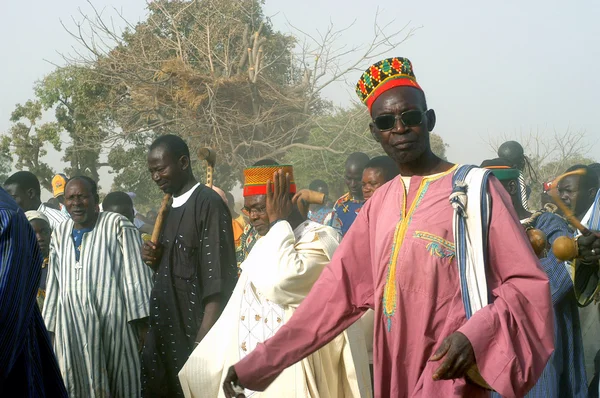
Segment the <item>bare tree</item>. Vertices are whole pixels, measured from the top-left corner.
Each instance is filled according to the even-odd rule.
[[[585,131],[573,131],[568,129],[564,132],[559,132],[555,130],[551,133],[542,130],[532,131],[527,134],[520,134],[517,138],[506,135],[488,139],[488,145],[496,154],[500,145],[504,142],[511,140],[519,142],[523,147],[532,171],[525,170],[532,192],[530,199],[531,208],[538,208],[540,204],[539,196],[541,192],[541,183],[550,181],[564,172],[568,168],[577,164],[588,164],[594,161],[590,155],[593,148]]]
[[[116,141],[150,133],[174,132],[188,138],[194,150],[205,145],[216,148],[221,161],[234,168],[240,168],[258,159],[282,155],[295,147],[332,153],[338,153],[333,144],[342,136],[343,130],[328,143],[313,145],[308,142],[309,131],[318,125],[318,118],[332,108],[322,97],[323,90],[334,82],[342,81],[351,73],[363,68],[386,52],[397,47],[415,32],[408,24],[394,31],[392,23],[382,26],[378,23],[379,13],[375,16],[373,38],[364,45],[348,47],[338,44],[349,27],[338,29],[331,23],[324,32],[308,33],[294,27],[295,36],[275,32],[268,19],[263,16],[259,0],[201,0],[170,2],[165,0],[149,2],[149,14],[146,20],[135,25],[126,22],[127,27],[122,33],[94,7],[92,15],[82,14],[71,33],[81,45],[67,61],[86,65],[95,72],[98,80],[113,87],[114,93],[111,104],[118,128],[106,139]]]

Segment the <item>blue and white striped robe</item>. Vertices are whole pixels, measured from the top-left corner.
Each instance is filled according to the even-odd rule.
[[[120,215],[102,211],[93,230],[85,234],[82,241],[80,261],[76,260],[74,242],[72,237],[73,221],[69,219],[54,230],[51,243],[46,300],[43,313],[48,329],[55,334],[54,348],[70,397],[139,397],[141,387],[137,332],[130,322],[149,316],[149,303],[152,284],[152,271],[142,262],[140,234],[133,224]]]

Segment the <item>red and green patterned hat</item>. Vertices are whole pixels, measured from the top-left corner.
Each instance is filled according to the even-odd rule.
[[[363,74],[356,85],[356,90],[357,94],[361,100],[370,110],[372,105],[376,98],[389,89],[400,86],[409,86],[422,90],[416,80],[411,63],[407,58],[397,57],[382,60],[370,66]]]

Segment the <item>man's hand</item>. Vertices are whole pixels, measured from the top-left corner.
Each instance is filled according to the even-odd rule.
[[[278,220],[284,220],[288,218],[292,211],[293,205],[290,196],[290,178],[289,174],[283,174],[283,170],[279,170],[273,174],[273,182],[269,181],[267,183],[267,188],[266,211],[269,218],[269,222],[272,223]]]
[[[579,258],[581,259],[582,263],[586,265],[597,264],[600,259],[600,237],[596,233],[592,232],[591,234],[579,236],[577,239],[577,243],[579,250]]]
[[[244,391],[244,387],[240,385],[239,379],[236,372],[234,367],[232,365],[229,369],[225,379],[224,378],[223,387],[225,397],[230,398],[245,398]]]
[[[149,328],[149,317],[144,318],[131,321],[131,325],[136,329],[138,336],[138,352],[142,352],[145,342],[145,338]]]
[[[460,378],[464,377],[466,373],[476,362],[473,348],[470,342],[466,336],[459,332],[455,332],[446,338],[436,352],[430,357],[429,361],[438,361],[445,358],[442,364],[435,372],[433,376],[433,380],[447,380]]]
[[[161,246],[150,241],[144,242],[142,250],[142,258],[145,263],[152,269],[156,272],[162,255],[162,246]]]

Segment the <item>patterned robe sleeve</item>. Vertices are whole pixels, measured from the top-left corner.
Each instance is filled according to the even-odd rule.
[[[560,262],[554,255],[552,250],[548,250],[546,257],[542,258],[540,262],[549,279],[553,306],[561,302],[569,293],[573,291],[573,284],[567,266],[565,262]],[[554,214],[548,213],[544,213],[538,219],[536,227],[541,230],[546,234],[549,246],[556,240],[559,236],[571,236],[567,223]]]
[[[138,229],[131,223],[123,218],[118,218],[116,222],[119,222],[117,227],[118,233],[119,243],[123,257],[123,273],[124,277],[122,282],[123,296],[125,300],[127,319],[128,322],[148,317],[149,315],[150,298],[152,287],[152,270],[142,261],[141,252],[142,241]]]
[[[199,235],[202,237],[201,254],[196,265],[201,285],[202,283],[203,300],[217,294],[222,294],[227,300],[232,292],[237,280],[237,264],[231,217],[229,210],[221,198],[215,192],[211,190],[208,197],[197,212],[197,225],[204,225],[204,231],[199,231]]]
[[[57,312],[58,311],[59,291],[59,268],[60,260],[59,245],[57,244],[62,228],[59,227],[53,231],[50,245],[47,277],[46,286],[46,295],[42,314],[47,328],[49,332],[55,332]]]
[[[318,239],[318,235],[312,233],[315,237],[313,242],[301,243],[297,245],[293,230],[287,221],[281,221],[274,225],[269,231],[254,247],[248,258],[249,268],[244,270],[258,291],[268,299],[280,305],[295,306],[299,305],[308,293],[326,265],[329,263],[329,259]]]

